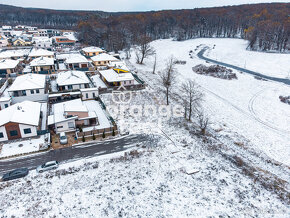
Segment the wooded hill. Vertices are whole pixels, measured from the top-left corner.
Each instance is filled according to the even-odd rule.
[[[290,3],[271,3],[269,4],[257,4],[234,6],[185,10],[171,10],[144,12],[126,13],[110,13],[98,11],[67,11],[36,9],[29,9],[7,6],[0,6],[0,19],[2,24],[22,24],[33,25],[41,27],[47,27],[73,29],[79,31],[79,38],[83,43],[100,46],[110,50],[119,50],[130,47],[135,44],[140,44],[140,39],[144,39],[144,35],[151,40],[167,38],[173,38],[177,40],[183,40],[201,37],[219,37],[242,38],[249,40],[249,48],[255,50],[287,52],[290,50]]]

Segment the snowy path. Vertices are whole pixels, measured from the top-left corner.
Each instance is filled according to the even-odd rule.
[[[209,48],[203,48],[197,55],[198,57],[206,61],[208,61],[217,64],[227,67],[232,68],[236,70],[244,72],[255,76],[259,77],[276,82],[285,83],[283,84],[290,85],[290,79],[286,79],[274,77],[269,76],[259,73],[249,70],[236,66],[229,64],[218,61],[205,57],[204,54],[207,50]]]

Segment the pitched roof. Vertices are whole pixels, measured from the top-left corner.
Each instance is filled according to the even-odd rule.
[[[19,61],[18,60],[4,59],[2,60],[0,60],[0,69],[14,69],[19,63]]]
[[[70,54],[66,59],[66,61],[64,61],[68,64],[81,63],[87,63],[89,62],[83,55],[79,54]]]
[[[23,57],[27,55],[28,55],[30,49],[19,49],[17,50],[10,50],[2,51],[0,54],[0,58],[6,58],[19,57]]]
[[[18,123],[35,126],[38,126],[40,117],[41,103],[28,101],[23,101],[25,102],[18,103],[2,110],[0,112],[0,126],[2,126],[10,122]]]
[[[94,60],[94,62],[97,61],[119,61],[119,59],[118,59],[113,56],[106,53],[103,53],[99,54],[91,58],[93,62]]]
[[[100,52],[104,51],[104,50],[98,47],[94,47],[93,46],[89,47],[86,47],[81,50],[88,53],[91,52]]]
[[[38,49],[34,48],[34,50],[33,48],[29,55],[29,57],[34,57],[49,56],[53,56],[54,54],[54,52],[46,50],[47,49]]]
[[[56,81],[59,86],[69,85],[73,85],[80,84],[90,83],[90,82],[87,76],[84,72],[80,71],[65,71],[57,74],[57,78]]]
[[[47,66],[54,65],[54,59],[52,58],[42,57],[38,57],[40,58],[37,58],[31,61],[30,66]]]
[[[123,81],[134,80],[134,78],[132,74],[130,73],[118,73],[114,71],[116,70],[110,69],[109,70],[105,70],[99,71],[102,76],[107,80],[105,81],[112,82],[118,82]]]
[[[10,87],[8,91],[15,91],[26,90],[37,89],[41,89],[45,88],[45,83],[46,77],[45,75],[35,74],[25,74],[27,75],[18,76]]]

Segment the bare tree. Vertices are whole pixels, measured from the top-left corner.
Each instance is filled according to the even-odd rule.
[[[177,72],[175,66],[175,60],[173,56],[171,57],[170,57],[167,63],[166,69],[160,74],[161,78],[162,84],[166,90],[166,100],[168,106],[169,104],[169,92],[171,88],[172,87],[176,80],[176,76]]]
[[[155,74],[157,63],[157,55],[155,54],[153,68],[152,73]]]
[[[145,35],[144,35],[140,37],[138,41],[138,46],[136,52],[136,59],[138,64],[143,64],[144,59],[155,54],[155,50],[153,48],[150,44],[151,40],[152,42],[151,38]]]
[[[203,110],[200,110],[198,113],[197,117],[198,121],[198,125],[200,129],[202,135],[205,135],[206,133],[207,128],[209,124],[209,118],[205,113]]]
[[[183,83],[181,87],[182,99],[184,104],[185,114],[185,118],[187,118],[187,112],[188,114],[188,119],[191,120],[192,114],[193,112],[198,110],[203,97],[203,93],[200,90],[198,85],[193,80],[189,80],[189,81]]]

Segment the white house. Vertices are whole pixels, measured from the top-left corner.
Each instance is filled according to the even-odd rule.
[[[19,49],[15,50],[6,50],[1,52],[0,55],[0,59],[14,59],[12,60],[22,59],[22,60],[26,58],[30,51],[30,49]]]
[[[35,45],[35,47],[40,48],[51,48],[52,46],[52,39],[47,37],[33,37],[32,41]]]
[[[11,106],[12,102],[11,97],[0,97],[0,110],[2,110],[10,106]]]
[[[19,67],[19,62],[18,60],[4,59],[2,60],[0,60],[0,75],[5,76],[12,73],[16,73],[17,71],[18,65]]]
[[[105,66],[111,62],[113,62],[120,61],[120,60],[111,55],[110,55],[106,53],[103,53],[99,54],[91,58],[91,59],[93,62],[95,66]]]
[[[93,87],[93,88],[80,89],[81,93],[81,99],[84,100],[92,100],[96,99],[99,95],[99,91],[97,87]]]
[[[92,46],[90,47],[86,47],[82,49],[82,53],[83,52],[85,56],[90,57],[96,56],[97,55],[101,53],[102,53],[106,52],[102,49],[98,47],[94,47]]]
[[[52,113],[53,114],[48,117],[48,125],[52,127],[54,127],[56,133],[63,132],[75,131],[76,127],[79,126],[88,126],[97,125],[98,123],[97,115],[95,111],[93,110],[89,110],[85,103],[80,99],[74,99],[76,100],[72,100],[60,103],[54,104],[52,106]]]
[[[20,76],[16,77],[15,81],[13,83],[8,89],[9,96],[12,98],[13,103],[27,100],[34,101],[46,101],[48,96],[47,97],[46,82],[46,77],[45,75],[33,74],[27,74]]]
[[[43,57],[39,57],[31,61],[30,66],[32,70],[33,73],[42,74],[50,74],[55,73],[55,69],[54,58]]]
[[[89,60],[88,62],[87,58],[80,54],[71,54],[66,58],[65,63],[68,69],[75,70],[88,70],[89,66]]]
[[[67,91],[76,90],[87,88],[91,87],[90,86],[90,81],[85,73],[86,72],[78,71],[64,71],[59,73],[58,72],[56,81],[59,91],[69,90]]]
[[[24,101],[24,102],[13,105],[0,111],[0,141],[14,140],[17,139],[37,136],[37,130],[39,129],[40,123],[41,108],[41,104],[37,102]]]
[[[33,48],[31,52],[29,54],[29,58],[31,59],[40,58],[38,57],[54,58],[54,52],[46,50],[47,49],[37,48]]]
[[[119,71],[119,72],[115,69],[110,69],[106,70],[103,70],[99,71],[100,73],[101,78],[107,85],[112,87],[115,86],[127,86],[134,85],[135,81],[134,77],[133,76],[130,72],[123,72]]]

